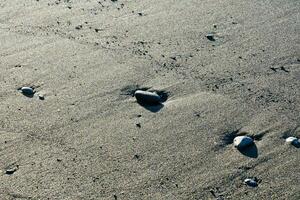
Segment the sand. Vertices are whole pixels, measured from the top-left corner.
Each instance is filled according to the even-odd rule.
[[[61,199],[65,200],[98,199],[111,200],[130,199],[187,199],[286,199],[295,200],[300,198],[300,180],[299,149],[284,143],[287,136],[300,137],[300,100],[299,96],[300,80],[300,57],[299,24],[300,2],[296,0],[230,0],[226,1],[198,0],[119,0],[115,1],[69,0],[0,0],[0,199]],[[131,94],[137,89],[146,89],[159,92],[169,99],[155,108],[139,105]],[[232,143],[233,137],[240,134],[246,134],[256,139],[252,154],[235,149]],[[23,96],[18,89],[24,86],[33,87],[36,93],[33,97]],[[244,184],[245,178],[257,178],[259,187],[252,188]],[[207,39],[207,34],[213,34],[215,41]],[[45,100],[39,99],[38,95],[43,95]]]

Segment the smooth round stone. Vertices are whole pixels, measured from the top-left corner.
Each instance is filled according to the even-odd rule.
[[[258,184],[255,180],[247,178],[247,179],[244,180],[244,184],[245,184],[252,187],[257,187],[258,185]]]
[[[286,143],[289,144],[296,145],[300,145],[300,144],[299,140],[295,137],[289,137],[287,138],[286,139]]]
[[[241,149],[242,149],[249,146],[253,144],[254,142],[252,138],[247,136],[238,136],[236,137],[235,137],[233,142],[235,147]]]
[[[21,90],[22,93],[26,95],[33,95],[34,93],[34,92],[33,88],[29,87],[22,87]]]
[[[138,102],[148,104],[159,104],[161,101],[161,97],[157,94],[153,92],[145,91],[141,90],[137,90],[134,95],[136,98]]]

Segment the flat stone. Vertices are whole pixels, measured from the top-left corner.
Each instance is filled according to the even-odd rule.
[[[137,90],[134,95],[139,103],[148,104],[152,105],[159,104],[161,101],[161,97],[157,94],[153,92],[145,91],[141,90]]]
[[[242,149],[254,144],[254,142],[252,138],[248,136],[237,136],[236,138],[235,136],[233,143],[234,143],[234,147],[239,148],[237,149]]]
[[[248,178],[244,180],[244,184],[245,184],[252,187],[257,187],[258,185],[257,181],[253,179]]]
[[[12,167],[7,169],[6,168],[5,174],[10,175],[14,174],[18,169],[18,167]]]

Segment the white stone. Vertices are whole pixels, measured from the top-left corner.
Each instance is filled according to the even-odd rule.
[[[138,102],[148,104],[159,104],[161,102],[161,98],[157,93],[146,91],[140,90],[138,90],[135,92],[135,96]]]
[[[242,149],[249,146],[253,144],[254,142],[252,138],[247,136],[237,136],[236,138],[235,136],[233,143],[234,143],[234,147],[239,148],[237,149]]]

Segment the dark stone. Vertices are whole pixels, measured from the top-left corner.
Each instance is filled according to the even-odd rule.
[[[213,41],[215,41],[214,35],[212,34],[207,34],[206,36],[208,40]]]

